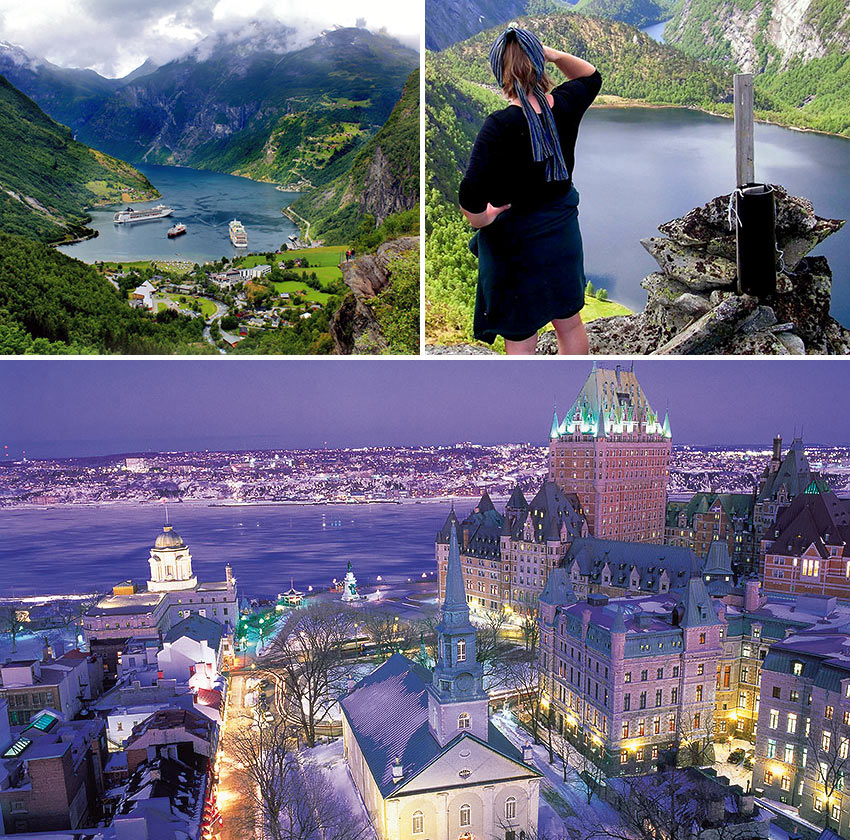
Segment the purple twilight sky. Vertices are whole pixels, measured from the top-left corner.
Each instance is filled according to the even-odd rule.
[[[546,443],[554,397],[561,412],[568,409],[591,368],[591,362],[554,359],[528,360],[485,359],[135,360],[9,360],[0,362],[0,451],[15,459],[24,448],[29,457],[56,457],[161,450],[335,447],[471,441],[489,443],[525,441]],[[775,432],[788,439],[801,425],[808,443],[846,444],[850,399],[846,360],[662,360],[636,360],[634,368],[653,406],[662,413],[668,404],[675,444],[767,444]]]

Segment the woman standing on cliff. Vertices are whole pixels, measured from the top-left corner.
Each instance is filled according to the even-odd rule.
[[[469,165],[459,190],[460,208],[477,232],[469,245],[480,261],[474,320],[474,337],[490,343],[502,334],[508,354],[534,354],[538,330],[551,320],[555,328],[560,354],[587,354],[589,342],[579,313],[584,304],[585,277],[577,208],[579,197],[571,179],[579,121],[601,88],[601,76],[588,61],[544,46],[534,34],[511,26],[491,45],[490,65],[510,104],[487,117],[474,145]],[[544,68],[549,60],[569,79],[556,88]]]

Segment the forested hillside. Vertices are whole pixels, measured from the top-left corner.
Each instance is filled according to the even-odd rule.
[[[22,354],[109,353],[132,354],[212,353],[216,350],[203,340],[203,319],[195,319],[167,310],[155,316],[129,307],[117,289],[92,267],[59,253],[49,246],[5,234],[0,234],[0,354]]]
[[[348,244],[363,226],[380,227],[389,216],[413,209],[419,201],[419,133],[420,75],[418,70],[409,76],[399,101],[385,124],[356,155],[349,169],[327,185],[316,188],[297,199],[291,209],[311,222],[310,236],[332,244]]]
[[[85,225],[89,218],[84,209],[94,204],[121,201],[123,194],[132,199],[153,198],[159,193],[134,167],[75,142],[69,129],[53,121],[31,100],[0,76],[0,230],[44,241],[62,241],[86,235]]]

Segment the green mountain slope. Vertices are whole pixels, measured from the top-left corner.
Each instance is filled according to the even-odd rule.
[[[287,44],[296,36],[286,29],[251,34],[237,43],[221,39],[122,86],[80,129],[80,137],[98,148],[132,161],[193,166],[289,184],[327,182],[344,170],[346,156],[351,156],[388,117],[410,72],[418,65],[418,54],[389,37],[356,28],[328,31],[307,47],[293,50]]]
[[[679,0],[675,15],[665,30],[665,40],[692,56],[725,65],[730,71],[755,72],[758,116],[768,120],[850,136],[850,8],[844,0],[803,0],[791,3],[780,0],[724,0],[720,3],[709,0]]]
[[[168,311],[155,316],[129,307],[118,291],[91,266],[65,256],[47,245],[18,237],[0,233],[0,354],[50,353],[110,353],[133,354],[209,353],[215,350],[202,340],[203,321]]]
[[[49,118],[37,105],[0,76],[0,230],[46,241],[59,241],[84,235],[87,217],[85,207],[120,200],[124,193],[135,199],[156,197],[157,193],[148,180],[127,164],[84,146],[73,139],[70,130]]]
[[[357,153],[347,171],[326,185],[308,192],[295,201],[291,209],[311,223],[310,237],[322,239],[328,244],[347,244],[356,233],[365,214],[371,215],[373,227],[382,225],[388,216],[415,208],[419,198],[419,133],[420,75],[418,69],[409,76],[399,100],[385,124]]]
[[[590,16],[603,17],[624,22],[636,27],[643,27],[669,19],[673,13],[675,0],[579,0],[574,9]]]

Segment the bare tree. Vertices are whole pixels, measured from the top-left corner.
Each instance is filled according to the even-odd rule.
[[[18,637],[24,629],[24,625],[20,618],[19,609],[13,604],[5,604],[0,607],[0,633],[10,638],[12,652],[16,651],[16,642]]]
[[[542,674],[537,657],[516,648],[510,656],[503,658],[502,663],[505,685],[516,697],[517,709],[528,718],[528,724],[535,744],[539,743],[539,731],[541,704],[541,682]]]
[[[59,622],[62,627],[67,628],[73,627],[79,632],[82,626],[82,620],[86,613],[99,601],[101,596],[97,594],[91,594],[82,597],[60,602],[56,608],[55,613]]]
[[[377,650],[378,654],[382,656],[395,652],[402,652],[410,649],[419,637],[417,630],[411,623],[394,615],[392,611],[375,606],[370,606],[358,612],[357,621]]]
[[[422,611],[421,617],[414,623],[413,628],[417,638],[421,636],[427,651],[432,661],[436,662],[438,658],[438,637],[436,628],[441,619],[440,609],[431,607]]]
[[[291,729],[282,718],[267,722],[261,716],[253,726],[232,727],[225,744],[226,751],[241,770],[237,777],[236,792],[245,807],[229,818],[244,835],[258,833],[276,840],[363,840],[368,830],[368,825],[361,815],[353,814],[327,775],[314,765],[303,765],[293,750],[294,742]]]
[[[521,630],[526,650],[529,651],[531,656],[535,656],[536,651],[540,636],[540,629],[536,615],[524,615],[521,624]]]
[[[701,713],[699,726],[681,730],[679,741],[679,763],[700,767],[714,762],[714,715],[710,709]],[[687,720],[687,724],[693,724],[694,720]]]
[[[848,770],[848,751],[850,747],[850,732],[842,733],[836,724],[835,711],[828,706],[820,727],[810,727],[807,743],[810,757],[807,765],[813,769],[813,777],[822,788],[823,824],[828,830],[831,826],[832,820],[830,810],[830,804],[835,793],[844,789]],[[804,773],[809,768],[803,768]]]
[[[585,826],[583,838],[610,838],[618,840],[698,840],[704,836],[708,840],[764,840],[767,833],[762,821],[752,822],[743,817],[726,813],[727,790],[715,780],[703,775],[694,768],[678,768],[667,766],[655,773],[621,778],[609,781],[609,787],[614,783],[616,792],[608,797],[620,815],[620,821],[600,820]]]
[[[345,674],[343,648],[354,627],[352,611],[338,604],[319,603],[290,614],[269,647],[263,661],[263,667],[283,681],[283,716],[288,723],[297,728],[308,746],[316,745],[318,725],[327,719],[332,708],[345,688]]]

